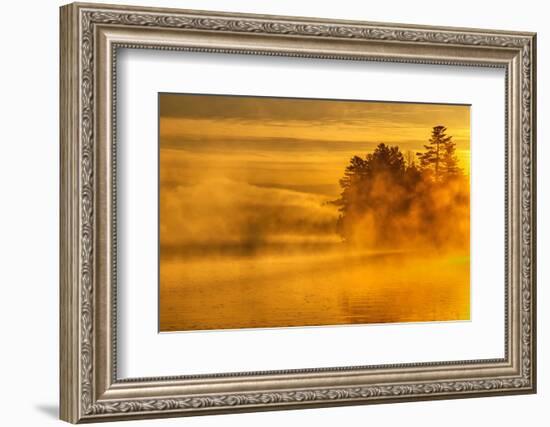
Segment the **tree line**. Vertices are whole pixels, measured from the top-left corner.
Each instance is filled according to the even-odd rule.
[[[461,168],[456,153],[456,144],[443,125],[433,126],[430,137],[422,152],[404,154],[398,147],[380,143],[373,152],[363,157],[353,156],[340,181],[341,193],[339,199],[330,202],[338,206],[339,214],[337,225],[338,231],[344,241],[361,246],[381,248],[416,247],[453,248],[469,246],[469,180]]]

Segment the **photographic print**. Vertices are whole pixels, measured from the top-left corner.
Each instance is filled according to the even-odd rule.
[[[242,96],[160,93],[159,102],[159,328],[161,332],[200,330],[470,320],[470,105]]]

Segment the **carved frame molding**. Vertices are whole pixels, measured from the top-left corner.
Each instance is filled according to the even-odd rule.
[[[75,422],[215,413],[476,396],[506,393],[533,393],[536,387],[535,292],[535,34],[524,33],[296,18],[72,3],[61,8],[61,286],[61,419]],[[355,367],[183,377],[118,380],[116,374],[116,181],[116,150],[116,53],[118,48],[143,48],[339,59],[502,67],[507,71],[507,139],[507,231],[506,338],[504,359]]]

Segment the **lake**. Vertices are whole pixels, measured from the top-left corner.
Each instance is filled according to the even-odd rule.
[[[379,252],[352,250],[341,244],[318,250],[264,251],[257,253],[202,254],[198,256],[177,255],[161,259],[160,273],[160,331],[172,331],[354,324],[470,320],[470,263],[468,254],[450,253],[445,254],[386,251]]]

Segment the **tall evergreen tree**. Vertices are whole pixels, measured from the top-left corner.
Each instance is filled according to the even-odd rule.
[[[417,153],[418,159],[419,157],[420,169],[424,172],[431,172],[435,181],[439,181],[441,177],[441,166],[447,144],[448,144],[452,141],[452,137],[445,134],[447,128],[441,125],[433,126],[431,137],[428,144],[424,146],[425,152],[421,153]]]
[[[341,197],[333,203],[340,207],[340,211],[346,211],[349,206],[354,205],[360,205],[364,206],[368,205],[371,186],[375,177],[384,176],[384,179],[395,182],[399,181],[403,178],[405,171],[405,161],[403,155],[397,146],[393,147],[380,143],[376,148],[374,152],[366,155],[364,159],[358,156],[354,156],[351,160],[345,171],[344,176],[340,181],[340,185],[342,189]]]
[[[462,171],[458,164],[459,163],[458,158],[456,155],[456,143],[449,136],[449,140],[445,143],[441,160],[441,171],[445,178],[452,178],[461,175]]]
[[[357,219],[368,212],[379,218],[380,226],[376,234],[381,234],[389,229],[383,226],[383,220],[387,215],[386,210],[392,210],[397,211],[403,208],[404,199],[395,198],[393,202],[388,201],[393,197],[385,189],[405,191],[406,181],[406,173],[405,160],[403,155],[397,146],[391,147],[381,142],[373,152],[368,154],[363,158],[356,156],[352,157],[350,163],[346,168],[344,176],[340,181],[342,191],[339,199],[331,202],[339,207],[340,215],[337,225],[344,240],[351,235]]]
[[[388,178],[402,176],[405,169],[405,160],[398,146],[391,147],[381,142],[376,148],[374,152],[366,156],[367,173],[372,176],[376,173],[385,173],[389,175]]]

